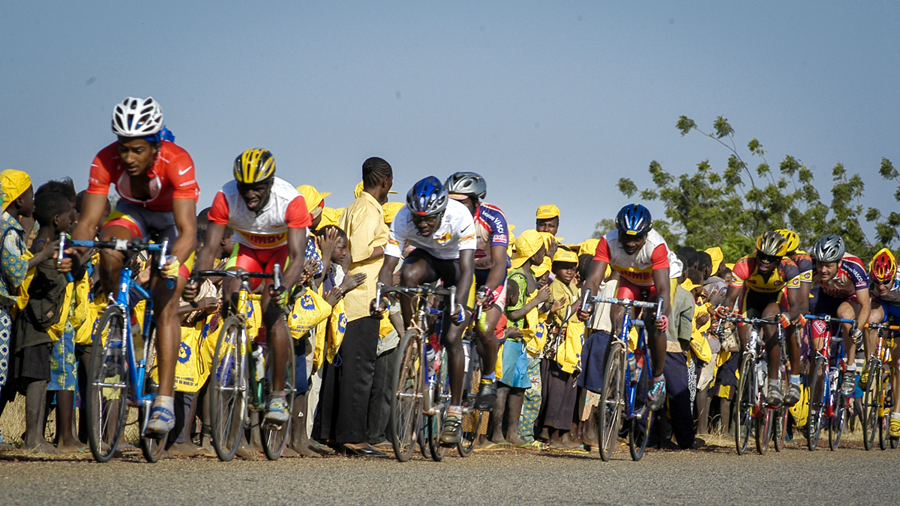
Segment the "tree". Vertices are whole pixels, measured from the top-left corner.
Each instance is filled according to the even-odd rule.
[[[628,197],[639,194],[641,199],[665,204],[668,221],[654,220],[665,231],[664,236],[674,249],[684,245],[702,249],[716,245],[721,247],[726,258],[735,259],[752,252],[757,237],[766,231],[787,228],[795,230],[802,239],[801,246],[810,247],[817,238],[827,233],[839,233],[844,237],[848,250],[869,256],[874,250],[859,226],[863,210],[861,201],[865,185],[858,174],[849,174],[840,162],[832,170],[833,185],[831,206],[821,203],[812,172],[793,156],[786,156],[774,172],[769,164],[762,145],[755,137],[747,143],[748,154],[760,160],[754,169],[745,161],[735,142],[734,130],[725,118],[720,115],[713,123],[713,130],[708,133],[700,130],[692,119],[682,115],[676,125],[683,136],[696,131],[711,138],[730,151],[725,168],[721,172],[713,169],[708,160],[700,161],[694,174],[683,174],[677,177],[665,171],[657,161],[652,161],[648,168],[654,188],[640,189],[631,179],[621,178],[618,183],[619,192]],[[890,231],[891,223],[900,223],[900,215],[893,213],[884,222],[884,238]],[[885,169],[883,161],[882,176],[900,181],[897,171]],[[881,219],[877,211],[870,208],[865,218],[871,221]]]
[[[880,210],[870,207],[866,214],[867,221],[875,223],[876,236],[879,243],[888,246],[892,244],[894,240],[898,238],[897,228],[900,227],[900,215],[896,212],[890,212],[886,217],[882,217]],[[888,159],[882,158],[881,166],[878,173],[886,180],[898,183],[898,187],[894,194],[895,200],[900,204],[900,173],[896,170]]]

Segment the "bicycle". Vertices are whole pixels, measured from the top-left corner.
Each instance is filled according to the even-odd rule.
[[[865,450],[870,450],[874,445],[874,434],[877,428],[879,439],[879,447],[886,451],[889,440],[891,448],[898,448],[898,438],[893,438],[889,436],[890,413],[896,401],[891,387],[891,351],[893,347],[896,331],[900,330],[900,326],[890,325],[886,323],[865,324],[866,328],[877,330],[877,342],[874,355],[870,358],[867,364],[868,373],[868,382],[864,389],[863,404],[864,421],[863,419],[864,444]]]
[[[809,401],[809,412],[806,431],[808,449],[811,451],[816,449],[823,424],[827,423],[826,427],[829,439],[829,447],[832,451],[838,449],[843,429],[849,418],[851,398],[842,392],[843,378],[847,363],[840,329],[836,338],[832,336],[831,323],[850,323],[856,328],[856,321],[824,315],[804,315],[807,321],[821,320],[827,324],[821,349],[813,351],[814,355],[810,363],[811,369],[808,373]],[[831,358],[832,344],[837,344],[837,354]],[[812,336],[811,332],[807,328],[807,335]],[[811,349],[815,347],[811,340]]]
[[[439,345],[443,319],[449,309],[455,307],[456,287],[438,288],[433,284],[424,284],[418,287],[392,286],[377,282],[375,304],[380,302],[383,294],[397,293],[413,297],[414,316],[409,327],[400,340],[397,360],[392,378],[392,390],[389,432],[396,458],[401,462],[406,462],[411,458],[417,439],[423,453],[437,461],[442,460],[448,447],[440,445],[439,439],[450,398],[448,371],[446,366],[445,350]],[[450,299],[448,304],[434,304],[431,300],[433,296]],[[427,320],[433,317],[437,319],[431,326]],[[438,330],[428,334],[428,328]],[[420,425],[419,416],[423,417]]]
[[[137,240],[85,241],[68,239],[61,233],[58,260],[62,259],[67,246],[116,250],[127,255],[119,275],[118,290],[113,294],[109,294],[107,306],[95,323],[92,334],[92,350],[87,372],[87,389],[85,403],[88,424],[87,431],[91,452],[95,460],[102,463],[108,462],[119,448],[129,407],[139,407],[140,445],[147,462],[157,462],[163,453],[168,437],[168,433],[158,438],[145,436],[153,400],[157,396],[158,384],[152,377],[156,355],[156,327],[151,294],[133,278],[137,269],[132,268],[138,253],[145,251],[159,255],[157,269],[161,271],[165,264],[168,247],[167,239],[158,244],[152,244]],[[131,318],[135,298],[147,301],[141,329],[144,350],[139,360],[136,355]],[[171,288],[175,283],[167,279],[167,285]]]
[[[474,326],[479,320],[481,310],[480,306],[476,312],[476,316],[463,338],[463,347],[465,355],[465,371],[466,375],[464,386],[462,432],[461,439],[457,446],[457,451],[461,457],[468,457],[473,451],[480,436],[486,433],[490,411],[483,410],[475,410],[474,405],[479,389],[483,366],[475,344]]]
[[[600,456],[603,461],[609,460],[623,420],[629,420],[628,439],[630,453],[633,460],[637,461],[641,459],[645,451],[652,424],[652,414],[646,406],[646,391],[641,393],[641,399],[637,398],[641,380],[653,376],[650,364],[649,350],[645,333],[645,324],[643,320],[632,318],[630,310],[634,307],[651,310],[657,314],[661,313],[663,301],[661,297],[657,303],[637,301],[625,298],[610,298],[599,296],[591,297],[589,289],[585,296],[582,310],[586,312],[591,304],[598,302],[620,305],[625,308],[621,330],[618,335],[612,336],[606,363],[602,390],[599,422]],[[629,349],[628,337],[632,328],[638,328],[638,338],[636,347],[634,352]],[[641,351],[644,366],[639,366],[636,351]]]
[[[769,441],[777,434],[775,451],[783,450],[783,442],[787,412],[784,406],[768,404],[765,399],[768,382],[768,369],[766,348],[760,332],[762,325],[777,325],[776,335],[782,350],[778,372],[781,391],[785,392],[788,375],[788,367],[783,329],[778,321],[760,318],[752,318],[734,314],[720,319],[716,333],[720,333],[725,322],[751,325],[750,337],[742,353],[739,369],[739,382],[734,403],[735,442],[738,455],[746,454],[752,424],[758,453],[762,455],[767,453]],[[776,419],[779,425],[778,430],[773,426]]]
[[[192,277],[231,277],[241,282],[236,305],[232,313],[224,321],[219,332],[212,365],[209,388],[212,436],[213,445],[220,460],[227,461],[232,460],[241,442],[245,429],[251,429],[249,411],[264,413],[266,409],[266,399],[272,394],[271,368],[267,371],[267,365],[273,362],[265,358],[265,345],[250,340],[247,331],[247,323],[253,312],[252,301],[261,299],[260,295],[251,293],[250,279],[272,279],[275,290],[282,286],[281,265],[275,264],[273,273],[257,273],[227,270],[205,270],[194,273]],[[283,452],[290,433],[291,418],[280,426],[260,423],[261,439],[266,457],[270,460],[277,460]],[[292,349],[286,365],[285,389],[289,413],[293,413],[295,382],[295,356]]]

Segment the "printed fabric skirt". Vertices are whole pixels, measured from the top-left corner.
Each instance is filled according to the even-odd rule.
[[[77,384],[76,372],[77,366],[74,341],[75,335],[74,329],[68,323],[66,329],[61,338],[52,346],[50,360],[50,380],[47,387],[48,391],[72,391],[76,390]]]
[[[0,307],[0,389],[6,384],[9,373],[10,353],[12,320],[9,313],[6,308]]]

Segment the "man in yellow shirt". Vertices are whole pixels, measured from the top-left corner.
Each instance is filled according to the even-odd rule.
[[[322,440],[330,440],[341,451],[358,455],[371,456],[384,455],[368,445],[366,436],[368,403],[373,381],[379,336],[380,318],[371,317],[369,303],[375,298],[376,284],[383,260],[389,229],[385,223],[382,205],[386,202],[393,180],[391,166],[382,158],[372,157],[363,162],[362,171],[364,187],[358,198],[347,207],[341,216],[338,226],[347,234],[351,259],[348,275],[365,274],[365,280],[358,288],[347,293],[344,298],[345,312],[348,321],[342,344],[339,350],[340,361],[335,360],[339,367],[329,363],[326,368],[320,407],[321,417],[318,436]]]

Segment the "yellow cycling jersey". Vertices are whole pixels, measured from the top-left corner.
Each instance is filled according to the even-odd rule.
[[[761,293],[775,293],[787,289],[799,288],[801,280],[800,272],[796,264],[788,258],[783,258],[778,266],[767,276],[759,272],[756,258],[744,257],[737,262],[732,270],[734,276],[730,286],[741,287],[746,286],[749,290]]]

